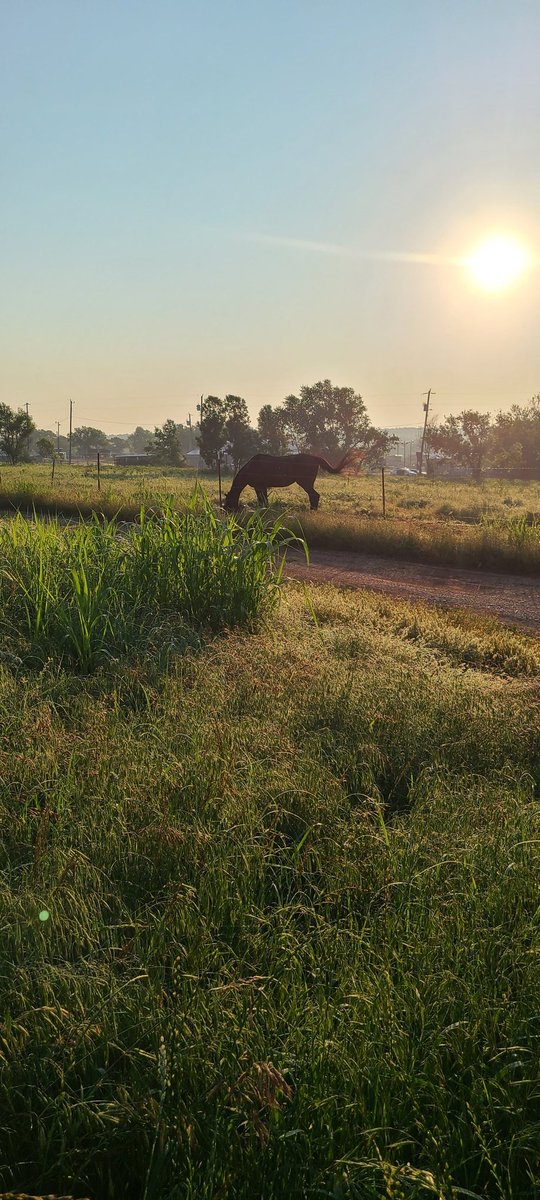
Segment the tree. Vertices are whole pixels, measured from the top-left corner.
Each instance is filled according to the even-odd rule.
[[[284,427],[291,440],[302,450],[311,450],[321,453],[334,455],[349,448],[359,448],[365,451],[366,461],[377,462],[388,449],[393,439],[384,431],[377,429],[370,424],[365,405],[361,397],[352,387],[334,387],[329,379],[312,385],[301,387],[300,396],[289,395],[284,402]]]
[[[167,419],[161,427],[155,427],[153,441],[146,446],[146,450],[156,464],[169,466],[180,466],[185,461],[176,424],[173,419]]]
[[[186,454],[193,449],[193,434],[190,426],[179,423],[176,428],[177,428],[178,435],[183,453]]]
[[[107,434],[102,430],[87,426],[75,428],[72,435],[72,447],[79,456],[87,458],[99,451],[108,449],[109,440]]]
[[[203,414],[199,424],[199,432],[196,438],[202,458],[210,469],[217,470],[219,452],[223,450],[227,442],[226,418],[227,414],[224,401],[214,396],[208,396],[205,400],[203,406]]]
[[[108,437],[108,449],[112,455],[119,455],[128,453],[129,440],[126,436],[118,435],[113,435]]]
[[[278,407],[273,408],[269,403],[261,408],[258,418],[258,430],[260,446],[264,452],[275,455],[282,455],[287,453],[288,445],[285,427],[285,413],[283,408]]]
[[[43,461],[54,458],[55,450],[55,442],[53,437],[42,436],[36,443],[36,449],[39,456]]]
[[[35,428],[35,424],[31,417],[22,409],[14,411],[6,404],[0,403],[0,449],[9,459],[13,465],[21,461],[28,460],[29,454],[29,437]]]
[[[126,444],[126,453],[141,454],[145,453],[148,443],[153,437],[151,430],[138,426],[133,433],[128,436]]]
[[[513,405],[508,413],[498,412],[492,434],[492,461],[499,466],[524,468],[535,472],[540,469],[540,396],[536,395],[526,406]]]
[[[256,452],[258,445],[258,437],[256,431],[251,428],[249,420],[249,414],[246,402],[243,398],[232,395],[226,395],[224,403],[226,418],[225,422],[226,440],[226,449],[233,461],[234,470],[237,471],[240,465],[248,460]]]
[[[492,428],[489,414],[482,414],[473,410],[465,410],[457,416],[448,416],[442,425],[436,426],[430,431],[429,443],[431,449],[459,465],[471,468],[474,480],[480,480],[483,465],[489,450],[492,436]]]

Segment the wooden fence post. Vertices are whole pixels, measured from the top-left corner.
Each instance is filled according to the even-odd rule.
[[[382,504],[383,516],[385,519],[386,515],[385,488],[385,471],[384,466],[381,469],[382,494]]]

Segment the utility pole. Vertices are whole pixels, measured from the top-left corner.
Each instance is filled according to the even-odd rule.
[[[59,455],[60,451],[60,422],[58,421],[56,422],[57,428],[57,452]]]
[[[30,458],[30,432],[28,428],[27,433],[27,457]],[[29,402],[25,402],[27,420],[28,422],[29,416]]]
[[[429,410],[430,400],[432,393],[431,387],[425,395],[427,394],[427,400],[423,406],[425,415],[420,454],[419,469],[419,474],[422,475],[423,460],[425,441]]]
[[[71,465],[72,459],[72,418],[73,402],[70,398],[69,405],[70,403],[69,428],[69,444],[68,459],[69,465]]]
[[[204,406],[203,395],[201,395],[200,398],[200,402],[197,406],[197,410],[200,414],[199,421],[199,425],[201,425],[203,418],[203,410]]]

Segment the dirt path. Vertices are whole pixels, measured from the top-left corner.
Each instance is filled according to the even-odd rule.
[[[540,634],[540,580],[527,577],[401,561],[356,553],[322,551],[316,550],[310,551],[310,565],[306,564],[295,552],[288,556],[285,573],[287,577],[318,583],[328,583],[347,588],[376,590],[392,597],[447,607],[467,609],[489,614],[532,633]]]

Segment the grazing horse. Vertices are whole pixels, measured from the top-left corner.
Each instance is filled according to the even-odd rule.
[[[348,450],[336,466],[332,466],[323,458],[316,455],[304,453],[282,456],[259,454],[252,457],[235,475],[229,492],[224,499],[224,506],[227,511],[236,511],[239,506],[239,497],[245,486],[254,487],[259,505],[268,505],[267,488],[272,487],[284,487],[296,483],[308,494],[311,510],[317,510],[320,497],[318,492],[314,489],[314,483],[319,469],[335,474],[340,473],[364,456],[358,451]]]

